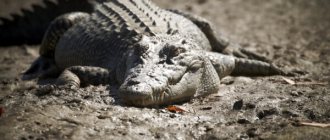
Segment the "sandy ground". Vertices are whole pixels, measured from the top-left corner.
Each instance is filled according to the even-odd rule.
[[[69,89],[59,89],[47,91],[38,89],[35,81],[20,81],[20,75],[38,55],[37,51],[39,46],[23,46],[0,47],[0,139],[34,139],[38,140],[47,139],[309,139],[330,139],[330,128],[314,127],[301,125],[302,122],[316,122],[324,124],[330,123],[330,21],[330,1],[326,0],[231,0],[193,0],[189,1],[179,0],[154,0],[162,7],[180,9],[199,15],[213,22],[220,32],[232,40],[239,43],[248,49],[258,52],[272,59],[274,63],[286,69],[307,72],[307,74],[294,77],[285,77],[298,83],[294,85],[287,83],[281,76],[265,77],[228,77],[224,79],[219,92],[202,99],[195,99],[189,102],[175,105],[185,110],[183,113],[171,113],[165,107],[153,108],[140,108],[125,106],[118,103],[115,96],[116,89],[110,86],[91,86],[74,91]]]

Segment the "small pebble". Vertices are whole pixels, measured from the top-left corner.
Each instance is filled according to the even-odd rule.
[[[243,106],[243,100],[242,99],[237,101],[236,101],[233,106],[233,110],[241,110]]]
[[[248,109],[252,109],[256,108],[256,105],[252,103],[246,103],[246,108]]]
[[[296,91],[292,91],[290,94],[290,95],[295,96],[299,96],[299,93]]]
[[[238,122],[240,124],[249,124],[251,122],[246,119],[242,118],[243,119],[238,119],[237,123]]]
[[[179,116],[178,114],[173,113],[169,115],[170,117],[171,118],[175,118]]]
[[[211,110],[213,108],[210,106],[206,107],[202,107],[201,110]]]

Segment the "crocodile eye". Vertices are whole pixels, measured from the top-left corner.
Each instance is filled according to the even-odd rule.
[[[180,54],[185,52],[186,50],[185,49],[180,47],[176,47],[173,51],[173,56],[178,56]]]
[[[175,57],[182,53],[183,53],[187,50],[183,49],[185,48],[173,46],[169,46],[168,49],[168,54],[167,52],[168,57]]]
[[[163,60],[159,62],[162,63],[172,64],[174,63],[172,59],[174,57],[178,56],[182,53],[186,52],[186,49],[179,46],[172,45],[168,44],[165,44],[164,48],[160,51],[159,55],[162,59]]]
[[[173,45],[169,45],[167,46],[162,50],[161,55],[162,56],[166,59],[163,60],[168,64],[172,64],[174,63],[172,59],[172,58],[177,56],[186,51],[184,48],[175,46]]]

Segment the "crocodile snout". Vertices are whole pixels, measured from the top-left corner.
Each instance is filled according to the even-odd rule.
[[[122,85],[119,90],[119,95],[122,100],[125,104],[128,104],[140,106],[147,106],[152,98],[152,95],[153,91],[151,86],[145,83],[133,82],[133,84],[126,85]]]

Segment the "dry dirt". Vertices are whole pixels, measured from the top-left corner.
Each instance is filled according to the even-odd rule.
[[[211,21],[218,27],[218,31],[247,48],[265,55],[273,60],[275,64],[289,70],[295,70],[308,72],[304,75],[293,77],[285,77],[296,82],[296,85],[289,84],[281,76],[265,77],[229,77],[224,79],[219,93],[202,99],[195,99],[189,102],[176,105],[186,111],[182,113],[171,113],[165,107],[153,108],[140,108],[125,106],[117,102],[114,87],[106,86],[95,87],[91,86],[74,91],[67,89],[58,89],[51,91],[42,91],[37,88],[36,81],[20,81],[20,75],[38,55],[37,51],[39,46],[23,46],[0,47],[0,139],[7,139],[113,139],[308,139],[330,139],[330,128],[313,127],[300,125],[301,122],[307,122],[330,123],[330,25],[330,1],[326,0],[194,0],[188,1],[180,0],[156,0],[161,7],[180,9],[202,16]]]

